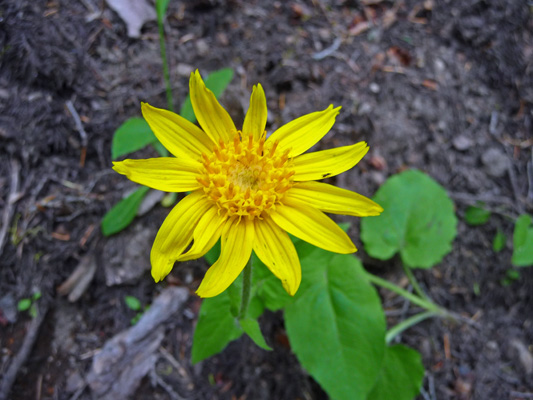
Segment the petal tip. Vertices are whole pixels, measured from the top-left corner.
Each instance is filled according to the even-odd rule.
[[[124,175],[128,174],[127,173],[127,168],[124,164],[124,161],[112,161],[113,165],[112,169],[118,173]]]

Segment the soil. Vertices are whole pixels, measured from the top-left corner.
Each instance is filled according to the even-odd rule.
[[[533,23],[531,2],[515,0],[425,0],[386,1],[326,0],[296,1],[191,0],[170,2],[165,32],[175,102],[187,96],[189,73],[197,67],[203,75],[226,66],[235,69],[235,77],[221,100],[236,121],[243,121],[252,85],[260,81],[267,95],[270,131],[298,116],[326,108],[330,103],[344,107],[333,129],[319,145],[324,149],[366,140],[371,150],[356,168],[330,181],[371,197],[388,176],[410,167],[423,170],[446,188],[455,203],[459,219],[458,234],[451,253],[434,269],[414,273],[436,303],[464,316],[464,321],[427,320],[403,334],[400,340],[420,351],[427,371],[419,399],[533,399],[533,268],[521,268],[519,278],[510,279],[513,220],[523,212],[533,213]],[[17,302],[39,291],[43,295],[36,303],[45,317],[37,332],[37,339],[19,371],[8,399],[93,399],[85,380],[93,357],[108,339],[129,327],[135,312],[125,307],[124,295],[135,296],[146,306],[168,285],[189,287],[191,295],[184,309],[169,321],[156,365],[136,390],[133,399],[324,399],[328,397],[299,365],[288,344],[281,313],[266,313],[259,322],[274,351],[264,352],[244,337],[228,346],[221,354],[192,367],[189,360],[192,334],[201,301],[193,294],[207,267],[203,260],[181,264],[162,285],[153,283],[148,270],[150,245],[168,210],[158,204],[118,235],[105,239],[100,232],[100,220],[134,185],[111,170],[110,146],[114,130],[129,117],[140,116],[140,101],[165,108],[166,102],[156,22],[145,22],[138,39],[129,37],[125,22],[102,0],[1,1],[0,8],[0,203],[5,239],[0,245],[0,372],[4,377],[30,329],[30,313],[17,311]],[[405,284],[398,259],[381,263],[366,256],[358,234],[358,221],[349,231],[367,268],[399,284]],[[70,299],[58,288],[81,263],[89,286]],[[464,222],[465,208],[481,200],[493,213],[487,224],[473,227]],[[402,319],[403,302],[382,292],[390,324]],[[492,241],[497,229],[505,233],[508,243],[502,252],[493,252]],[[132,158],[155,157],[157,152],[147,147]],[[176,359],[183,369],[172,368]]]

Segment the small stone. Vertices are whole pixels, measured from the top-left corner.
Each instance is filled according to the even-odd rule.
[[[469,138],[465,136],[461,135],[456,137],[455,137],[452,142],[453,146],[456,150],[463,151],[464,151],[468,149],[473,146],[473,141]]]
[[[0,311],[8,322],[12,323],[16,322],[17,318],[17,305],[15,300],[12,294],[8,294],[0,298]]]
[[[381,186],[385,181],[385,176],[382,172],[376,171],[370,171],[369,175],[371,179],[377,186]]]
[[[176,72],[178,76],[189,77],[192,71],[193,72],[194,71],[194,67],[192,65],[184,63],[178,63],[176,67]]]
[[[73,371],[68,377],[66,383],[66,387],[65,389],[67,393],[72,393],[76,391],[82,387],[85,383],[83,379],[78,371]]]
[[[499,359],[501,353],[497,342],[493,341],[488,341],[485,346],[484,352],[487,359],[487,360],[492,361]]]
[[[207,40],[202,39],[198,39],[195,44],[196,44],[197,52],[198,50],[199,55],[204,56],[208,54],[209,50],[209,46],[206,41]]]
[[[525,344],[521,342],[521,341],[517,339],[513,339],[510,344],[514,349],[519,362],[522,367],[527,375],[533,374],[533,355],[529,351]]]
[[[485,151],[481,157],[482,162],[485,168],[485,172],[490,176],[499,178],[504,176],[507,171],[509,167],[509,160],[505,153],[500,150],[496,148],[491,148]]]
[[[376,94],[380,92],[380,87],[377,83],[373,82],[371,84],[370,82],[369,88],[371,92]]]

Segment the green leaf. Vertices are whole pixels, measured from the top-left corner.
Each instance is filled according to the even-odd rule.
[[[29,313],[32,318],[36,318],[38,314],[38,310],[37,309],[36,304],[32,304],[29,310]]]
[[[303,276],[301,285],[293,301],[285,308],[285,323],[292,349],[302,365],[320,384],[331,398],[353,400],[365,399],[380,372],[385,348],[385,319],[379,298],[375,290],[370,284],[359,260],[352,255],[336,255],[317,248],[310,256],[301,259]]]
[[[126,120],[115,132],[113,138],[111,150],[112,152],[112,159],[114,160],[124,155],[134,152],[143,148],[150,144],[159,143],[146,121],[141,118],[136,117]]]
[[[31,307],[32,303],[32,300],[28,298],[20,299],[17,305],[17,309],[22,312],[27,310]]]
[[[465,212],[465,219],[468,224],[473,226],[485,224],[489,219],[491,215],[490,211],[474,206],[469,206]]]
[[[108,211],[101,222],[101,229],[104,236],[109,236],[117,233],[126,228],[133,220],[141,203],[149,188],[142,186],[130,195],[119,202]]]
[[[523,214],[516,220],[513,238],[513,252],[511,262],[515,267],[533,266],[533,233],[532,218],[527,214]]]
[[[140,310],[142,306],[140,300],[133,296],[126,295],[125,297],[124,295],[124,300],[127,307],[134,311],[138,311]]]
[[[205,82],[206,87],[212,91],[216,97],[218,99],[224,91],[233,78],[234,73],[233,69],[229,68],[225,68],[214,72],[208,75],[204,82]],[[184,118],[194,123],[196,121],[196,117],[193,110],[189,94],[181,106],[179,114]]]
[[[493,251],[496,252],[500,252],[505,247],[506,241],[506,237],[502,231],[498,229],[498,230],[494,237],[493,242]]]
[[[230,300],[228,291],[226,290],[216,297],[204,299],[201,306],[197,325],[193,336],[192,357],[192,363],[194,364],[220,352],[233,340],[237,339],[242,335],[243,331],[241,327],[230,311]]]
[[[209,265],[213,265],[217,260],[218,259],[220,254],[221,246],[220,240],[217,241],[217,242],[204,256]]]
[[[366,251],[373,257],[384,260],[391,258],[395,253],[399,252],[404,263],[413,268],[430,268],[441,260],[451,249],[451,244],[456,235],[457,219],[454,212],[454,206],[443,187],[425,174],[416,170],[409,170],[388,179],[375,195],[374,200],[384,208],[384,212],[378,217],[368,217],[363,219],[361,223],[361,238],[364,243]]]
[[[156,0],[156,12],[158,20],[159,23],[163,23],[166,13],[168,6],[170,0]]]
[[[424,367],[421,361],[420,354],[416,351],[402,345],[397,345],[386,348],[383,365],[382,369],[374,386],[366,400],[412,400],[419,394],[424,375]]]
[[[161,157],[167,157],[169,156],[169,152],[168,151],[159,141],[154,141],[156,142],[151,143],[154,148],[158,153]]]
[[[257,298],[259,298],[266,308],[272,311],[276,311],[283,308],[294,299],[294,298],[287,294],[280,281],[260,260],[253,252],[253,287]]]
[[[36,301],[42,297],[42,293],[39,291],[38,291],[34,293],[32,297],[32,301]]]
[[[239,321],[241,327],[244,331],[253,341],[256,345],[265,350],[271,351],[273,349],[269,346],[268,346],[263,336],[261,331],[257,320],[249,317],[245,317]]]

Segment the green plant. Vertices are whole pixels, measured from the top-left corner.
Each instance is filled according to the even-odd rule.
[[[37,309],[36,303],[41,297],[41,293],[40,291],[36,291],[32,296],[28,298],[21,298],[17,304],[17,308],[19,312],[21,312],[28,311],[31,317],[34,318],[36,317],[38,312]]]
[[[150,145],[163,157],[168,156],[168,151],[161,145],[145,120],[138,117],[133,117],[123,122],[114,133],[112,142],[111,155],[113,160],[142,149]],[[150,189],[146,187],[139,187],[128,196],[117,203],[107,212],[101,222],[101,229],[104,236],[109,236],[117,233],[129,226],[136,216],[140,206]],[[164,22],[169,0],[156,0],[156,12],[159,32],[160,52],[163,63],[163,73],[165,84],[168,109],[172,111],[174,108],[164,36]],[[234,72],[229,67],[210,73],[205,82],[207,87],[218,97],[222,94],[232,79]],[[188,95],[181,107],[179,114],[191,122],[195,122],[196,118],[193,112],[189,96]],[[163,198],[162,205],[168,207],[176,201],[175,193],[171,193]]]
[[[531,216],[527,214],[522,214],[516,221],[513,236],[513,252],[511,261],[514,266],[519,267],[533,266],[533,222]]]
[[[398,251],[407,266],[405,271],[417,293],[411,293],[366,271],[356,256],[330,253],[301,240],[292,238],[302,266],[302,284],[294,298],[288,295],[279,282],[254,253],[251,258],[252,272],[247,278],[246,271],[224,292],[217,296],[203,301],[193,341],[192,362],[198,362],[223,350],[228,343],[246,334],[263,349],[269,345],[261,335],[257,319],[265,309],[273,311],[283,309],[287,333],[292,349],[305,369],[317,380],[332,399],[390,399],[407,400],[415,397],[421,387],[424,371],[420,356],[416,351],[401,345],[390,345],[395,337],[416,323],[433,316],[451,316],[448,312],[435,304],[423,293],[411,272],[411,268],[428,268],[439,262],[449,250],[456,233],[456,220],[452,203],[441,186],[420,171],[408,171],[389,179],[377,193],[374,200],[384,206],[385,211],[380,217],[362,219],[362,236],[367,252],[380,259],[389,259]],[[374,285],[393,291],[425,310],[387,329],[382,305]],[[243,298],[247,295],[243,288],[250,281],[248,307],[244,315],[242,311]],[[215,247],[205,257],[212,264],[218,257],[219,247]],[[243,326],[243,320],[254,327],[250,330]],[[347,231],[348,225],[342,224],[342,228]]]
[[[131,310],[136,312],[135,316],[130,321],[131,325],[135,325],[142,316],[149,308],[149,306],[142,307],[142,304],[140,300],[133,296],[127,295],[125,296],[124,297],[124,301],[127,307]]]

